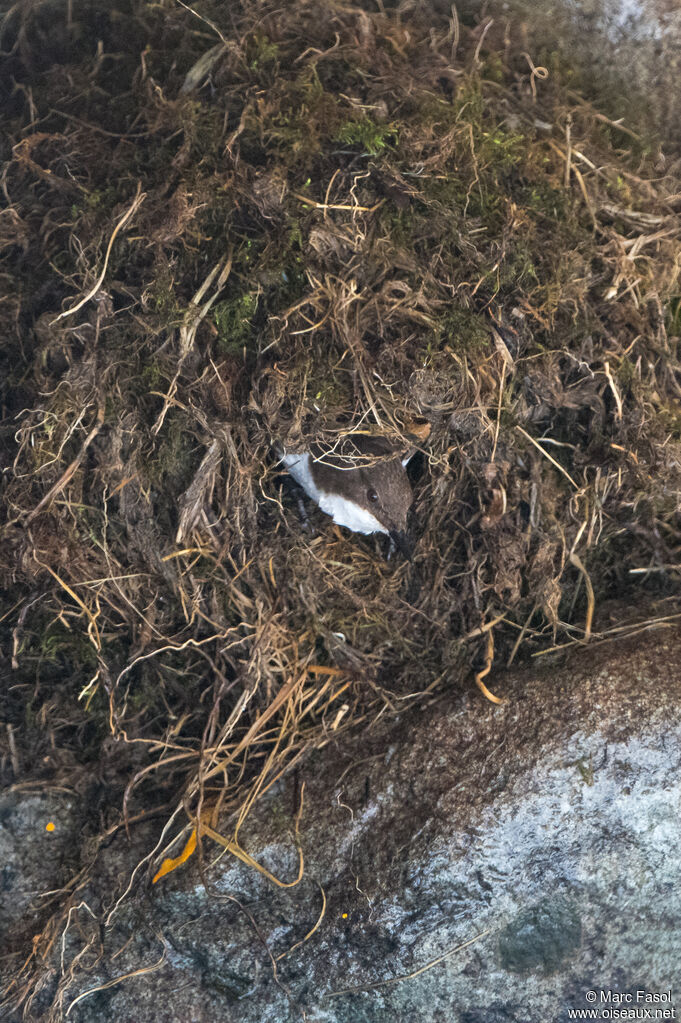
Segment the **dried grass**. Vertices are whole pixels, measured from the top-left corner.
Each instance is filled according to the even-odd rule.
[[[89,852],[74,851],[74,869],[33,944],[16,936],[16,973],[6,997],[29,1012],[105,839],[153,813],[166,817],[158,840],[106,917],[194,828],[204,855],[212,839],[253,864],[239,844],[239,828],[258,799],[309,753],[438,689],[495,685],[493,665],[617,633],[618,623],[598,625],[598,606],[614,596],[660,605],[648,617],[672,618],[678,605],[681,414],[678,164],[655,165],[643,137],[568,92],[488,23],[470,27],[424,15],[411,5],[383,14],[341,4],[233,5],[137,4],[125,19],[106,18],[96,58],[64,24],[51,51],[35,60],[50,12],[37,0],[14,6],[2,25],[8,63],[2,82],[17,81],[4,121],[11,141],[0,179],[7,205],[0,217],[4,383],[1,577],[8,591],[0,621],[14,676],[4,699],[1,768],[17,792],[37,781],[79,792],[93,768],[108,778],[105,821],[83,817]],[[415,561],[388,560],[374,539],[340,534],[316,511],[307,531],[271,447],[334,441],[358,427],[421,443],[413,464]],[[68,970],[56,984],[55,1014],[69,985]]]

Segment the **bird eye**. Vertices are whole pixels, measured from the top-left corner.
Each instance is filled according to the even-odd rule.
[[[377,492],[373,489],[369,489],[367,492],[367,497],[370,502],[374,503],[378,501],[378,496]]]

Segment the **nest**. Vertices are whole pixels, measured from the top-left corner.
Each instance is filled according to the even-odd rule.
[[[340,3],[202,5],[130,3],[127,14],[90,4],[57,30],[49,3],[14,5],[3,24],[6,147],[1,179],[7,205],[0,219],[2,368],[2,647],[16,679],[3,698],[5,782],[54,782],[79,791],[95,765],[106,789],[106,812],[84,818],[83,832],[96,841],[156,809],[167,826],[145,863],[153,872],[163,849],[187,825],[243,856],[238,831],[254,802],[308,753],[438,690],[494,687],[494,669],[514,659],[632,631],[630,603],[646,603],[655,621],[678,614],[679,549],[681,264],[678,169],[648,138],[609,118],[534,62],[491,21],[466,25],[407,4],[379,13]],[[272,445],[297,451],[361,428],[420,449],[412,460],[414,561],[387,557],[377,539],[340,532],[312,505],[307,526]],[[88,876],[75,850],[74,876],[10,992],[15,1002],[31,1002],[42,964]],[[620,616],[600,619],[593,612],[615,597]]]

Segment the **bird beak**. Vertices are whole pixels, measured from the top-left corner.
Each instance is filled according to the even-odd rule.
[[[389,534],[391,539],[397,548],[408,560],[412,561],[413,549],[414,545],[408,536],[406,532],[402,532],[397,530],[391,530]]]

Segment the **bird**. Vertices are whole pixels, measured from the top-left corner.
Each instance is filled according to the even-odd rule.
[[[382,533],[388,535],[393,544],[407,557],[411,556],[411,544],[407,532],[407,515],[414,498],[406,467],[416,449],[401,455],[386,438],[357,433],[348,434],[349,445],[338,445],[326,450],[318,445],[312,445],[309,451],[291,452],[279,447],[280,461],[300,486],[336,524],[362,534]]]

